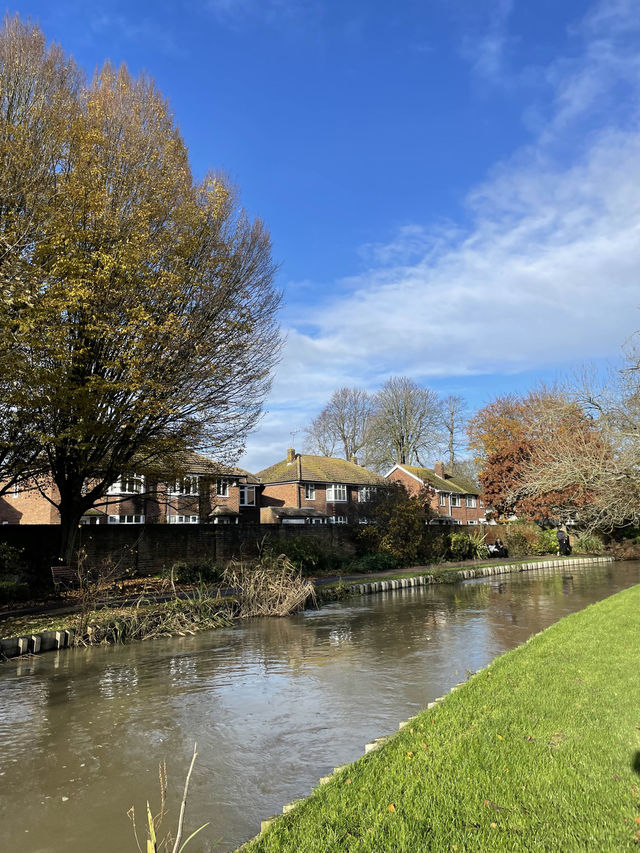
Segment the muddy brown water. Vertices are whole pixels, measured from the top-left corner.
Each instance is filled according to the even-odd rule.
[[[158,807],[158,762],[166,760],[169,777],[167,831],[176,823],[179,799],[195,740],[199,751],[187,811],[188,831],[209,820],[212,824],[186,849],[191,853],[231,850],[257,832],[262,819],[281,810],[286,802],[308,794],[319,778],[362,754],[366,742],[397,729],[398,724],[475,670],[567,614],[640,581],[640,562],[522,573],[449,586],[425,587],[361,597],[284,619],[257,619],[216,632],[126,646],[64,651],[0,665],[0,850],[20,853],[114,853],[137,850],[127,810],[135,804],[141,830],[146,799]]]

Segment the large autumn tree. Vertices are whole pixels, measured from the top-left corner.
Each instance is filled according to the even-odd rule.
[[[275,315],[280,298],[273,288],[274,267],[268,233],[260,221],[251,221],[238,206],[235,190],[224,177],[211,173],[199,182],[192,177],[186,148],[167,104],[152,82],[107,64],[88,82],[60,48],[48,46],[37,28],[8,16],[0,33],[0,152],[5,170],[0,181],[0,217],[2,294],[0,324],[7,346],[0,365],[1,409],[18,420],[25,449],[37,446],[56,490],[55,502],[61,517],[61,559],[70,560],[75,530],[81,517],[123,472],[175,456],[187,447],[207,448],[222,456],[237,454],[261,410],[280,343]]]
[[[470,446],[476,453],[481,471],[479,477],[485,503],[500,519],[514,515],[539,521],[565,521],[581,512],[591,499],[590,485],[576,474],[563,481],[549,479],[539,488],[532,488],[531,471],[543,469],[559,444],[587,447],[593,452],[603,452],[602,438],[594,422],[580,405],[558,389],[541,387],[523,396],[507,395],[498,398],[483,408],[470,420],[468,428]]]

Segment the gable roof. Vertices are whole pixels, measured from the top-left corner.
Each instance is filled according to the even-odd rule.
[[[177,468],[189,474],[200,475],[208,475],[222,477],[234,477],[244,480],[250,484],[258,484],[259,480],[254,475],[242,468],[235,466],[230,466],[222,464],[208,457],[193,451],[185,451],[176,458],[176,464]]]
[[[263,484],[293,482],[328,483],[342,483],[352,485],[369,485],[382,483],[384,478],[360,465],[340,458],[300,454],[296,454],[291,463],[285,459],[261,471],[257,475]]]
[[[403,465],[397,465],[396,467],[404,470],[423,481],[427,485],[431,486],[438,491],[442,491],[457,494],[466,494],[478,496],[480,492],[477,486],[476,486],[465,478],[456,477],[455,480],[445,472],[445,479],[438,477],[432,469],[423,468],[415,466]]]

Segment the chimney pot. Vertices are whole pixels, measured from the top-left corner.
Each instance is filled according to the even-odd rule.
[[[434,462],[434,472],[436,476],[442,479],[445,479],[445,475],[444,466],[443,462]]]
[[[287,451],[287,463],[293,463],[295,460],[296,455],[295,450],[294,448],[289,448]]]
[[[357,456],[353,455],[350,458],[350,462],[356,465],[358,464],[358,460]]]

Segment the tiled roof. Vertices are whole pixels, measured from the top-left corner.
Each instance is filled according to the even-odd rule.
[[[188,451],[180,456],[179,463],[180,468],[190,474],[209,474],[214,476],[229,477],[246,478],[246,482],[252,484],[258,484],[259,480],[255,476],[244,469],[236,466],[228,466],[217,462],[201,454],[192,451]]]
[[[340,483],[356,485],[366,485],[382,483],[383,479],[377,474],[355,463],[339,458],[301,454],[296,454],[293,462],[289,462],[285,459],[257,473],[262,483],[308,482],[315,483]]]
[[[399,466],[422,480],[427,484],[440,491],[462,494],[479,495],[479,489],[474,485],[465,479],[459,478],[455,480],[445,473],[446,479],[439,478],[433,470],[414,466],[403,465]]]

